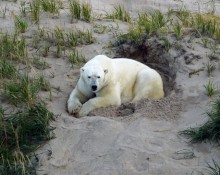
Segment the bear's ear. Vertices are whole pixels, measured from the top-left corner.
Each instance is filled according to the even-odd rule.
[[[108,69],[104,69],[104,73],[107,74],[108,73]]]

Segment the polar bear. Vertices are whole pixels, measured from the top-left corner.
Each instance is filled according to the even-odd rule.
[[[74,114],[78,115],[79,117],[86,116],[88,113],[97,108],[112,106],[118,106],[124,103],[132,101],[133,102],[141,99],[146,98],[158,99],[164,96],[163,84],[162,79],[158,72],[143,64],[137,61],[131,59],[121,58],[112,59],[104,55],[98,55],[86,63],[80,70],[80,77],[75,88],[71,93],[67,102],[68,112]]]

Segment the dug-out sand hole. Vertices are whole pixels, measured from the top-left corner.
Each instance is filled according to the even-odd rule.
[[[116,57],[121,57],[134,59],[158,71],[162,77],[164,86],[165,96],[168,96],[175,88],[175,83],[176,69],[174,65],[172,57],[171,59],[165,48],[157,39],[147,39],[149,40],[145,40],[141,45],[125,43],[118,46],[116,50]]]
[[[159,72],[163,80],[165,94],[164,98],[157,100],[148,99],[144,99],[134,103],[129,103],[123,104],[119,107],[115,107],[103,108],[97,109],[91,112],[90,115],[110,117],[115,119],[126,120],[134,119],[141,116],[142,117],[154,118],[167,120],[176,118],[181,110],[181,101],[178,94],[175,91],[175,82],[176,70],[175,65],[172,58],[171,59],[165,48],[157,39],[148,39],[150,40],[145,40],[142,44],[138,45],[131,44],[126,42],[117,46],[115,50],[116,50],[115,58],[127,58],[134,59],[145,64]]]

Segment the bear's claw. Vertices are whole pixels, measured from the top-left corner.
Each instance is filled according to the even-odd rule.
[[[68,112],[71,114],[78,114],[82,106],[83,105],[79,102],[72,101],[68,101],[67,108]]]

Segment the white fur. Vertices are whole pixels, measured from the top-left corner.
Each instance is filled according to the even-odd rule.
[[[80,78],[75,88],[70,95],[67,103],[68,113],[78,114],[80,116],[86,116],[88,113],[97,108],[111,106],[111,105],[118,106],[124,103],[132,101],[136,101],[145,98],[149,98],[158,99],[164,97],[163,83],[160,75],[156,71],[141,63],[134,60],[122,58],[114,59],[109,58],[104,55],[98,55],[86,63],[80,71]]]

